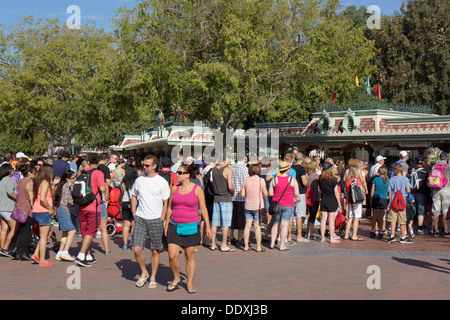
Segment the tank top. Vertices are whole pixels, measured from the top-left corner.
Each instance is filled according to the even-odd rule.
[[[294,189],[292,185],[289,182],[289,176],[279,176],[273,179],[277,179],[277,183],[274,187],[274,193],[272,199],[272,201],[278,201],[280,207],[281,206],[293,207],[295,206],[294,201],[294,197],[293,193]],[[285,188],[286,188],[286,190],[283,195],[281,199],[280,198]],[[289,184],[287,188],[286,187],[287,183],[288,184]]]
[[[187,223],[198,222],[199,220],[198,209],[197,211],[199,201],[195,193],[196,189],[199,186],[195,183],[191,191],[187,194],[181,194],[178,192],[179,186],[176,189],[172,197],[172,202],[173,208],[171,218],[175,223]]]
[[[48,209],[42,205],[41,200],[40,202],[41,187],[39,187],[37,197],[34,202],[33,208],[33,212],[49,212],[49,209]],[[46,197],[47,202],[49,203],[52,208],[53,206],[53,202],[51,188],[49,188]]]
[[[224,169],[225,171],[226,166],[223,167],[219,169],[216,167],[212,169],[213,186],[214,190],[214,202],[232,202],[232,197],[229,191],[228,190],[228,183],[227,179],[223,175]]]
[[[23,211],[28,212],[32,209],[31,206],[29,197],[28,192],[26,188],[27,184],[32,181],[27,177],[20,180],[17,186],[17,192],[16,207],[22,210]]]

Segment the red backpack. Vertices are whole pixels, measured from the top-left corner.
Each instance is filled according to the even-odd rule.
[[[395,192],[394,197],[391,203],[392,208],[398,211],[402,211],[406,209],[406,204],[402,191],[401,192],[403,184],[406,178],[404,177],[400,188]]]
[[[312,207],[314,205],[315,201],[314,195],[312,191],[311,186],[308,186],[305,194],[306,198],[306,205],[310,207]],[[314,178],[313,181],[314,183]]]

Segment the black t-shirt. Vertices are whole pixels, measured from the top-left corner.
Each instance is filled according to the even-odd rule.
[[[334,189],[338,183],[337,184],[337,180],[333,179],[326,180],[324,179],[319,179],[319,186],[321,193],[321,199],[324,200],[336,200]]]
[[[108,179],[111,179],[110,171],[109,169],[106,165],[102,164],[100,164],[99,166],[98,164],[98,169],[102,171],[103,172],[105,181]]]
[[[296,171],[296,177],[299,187],[299,193],[301,194],[305,194],[306,192],[307,186],[303,185],[301,177],[303,176],[307,176],[306,169],[301,165],[296,164],[291,167]]]

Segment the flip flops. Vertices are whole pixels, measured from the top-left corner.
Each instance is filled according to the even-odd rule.
[[[179,283],[177,283],[175,284],[171,283],[167,286],[166,291],[171,292],[179,288]]]
[[[229,248],[225,250],[224,250],[220,248],[220,251],[223,252],[234,252],[235,250],[236,249]]]
[[[147,276],[143,278],[139,278],[137,282],[136,283],[136,287],[140,287],[139,288],[143,287],[146,283],[149,277],[150,277],[149,273]]]

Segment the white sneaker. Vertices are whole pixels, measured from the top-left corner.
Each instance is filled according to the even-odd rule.
[[[75,261],[75,257],[74,259],[68,252],[64,252],[60,255],[60,259],[62,260],[69,261]]]

